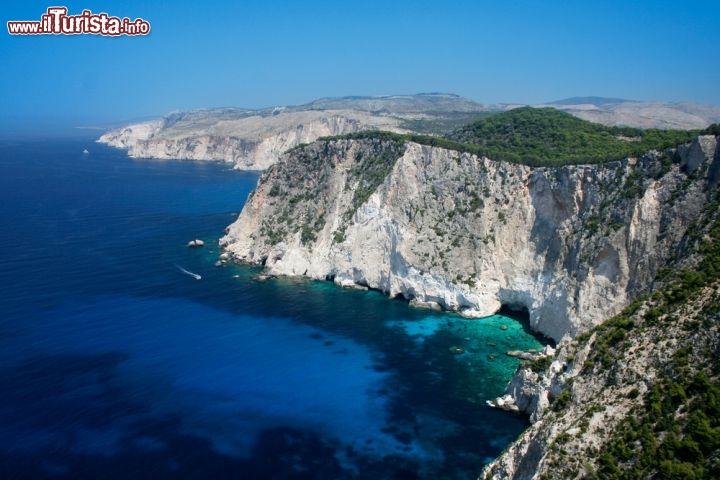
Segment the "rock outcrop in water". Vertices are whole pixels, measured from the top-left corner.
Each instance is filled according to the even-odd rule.
[[[361,284],[421,304],[437,305],[471,318],[491,315],[503,305],[528,309],[532,328],[556,340],[582,332],[619,311],[650,286],[657,273],[676,252],[688,228],[707,201],[706,174],[717,170],[716,138],[707,135],[682,151],[682,164],[670,164],[671,152],[649,152],[644,156],[606,164],[535,168],[417,144],[377,139],[325,141],[291,151],[263,175],[240,216],[220,243],[237,260],[263,265],[273,274],[302,275],[317,279],[331,279],[339,285]]]

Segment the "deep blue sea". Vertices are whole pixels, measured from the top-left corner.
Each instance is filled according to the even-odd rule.
[[[500,395],[518,362],[503,352],[541,346],[517,320],[500,315],[481,320],[465,320],[453,315],[414,310],[379,293],[342,290],[329,283],[297,279],[254,280],[255,269],[239,266],[216,268],[218,237],[236,217],[259,176],[216,163],[138,160],[89,140],[0,141],[0,479],[413,479],[474,479],[483,467],[527,426],[525,419],[486,407],[485,400]],[[206,241],[204,249],[188,249],[185,244],[196,237]],[[202,276],[200,281],[182,272],[178,266]],[[465,354],[451,354],[452,346],[463,346]]]

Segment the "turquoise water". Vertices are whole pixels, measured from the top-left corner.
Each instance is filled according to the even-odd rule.
[[[134,160],[88,140],[0,143],[0,283],[0,392],[0,478],[288,478],[474,478],[487,460],[497,454],[527,426],[524,419],[486,407],[485,400],[501,394],[518,361],[503,354],[510,349],[538,348],[541,344],[508,316],[469,321],[452,315],[416,310],[376,293],[342,290],[329,283],[295,279],[253,280],[254,269],[238,266],[215,268],[217,238],[236,217],[258,174],[233,171],[220,164]],[[208,246],[190,250],[184,245],[192,238],[203,238]],[[200,281],[179,271],[178,266],[202,276]]]

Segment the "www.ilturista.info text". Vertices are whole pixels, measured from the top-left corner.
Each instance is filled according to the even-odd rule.
[[[150,31],[150,24],[141,18],[131,21],[130,19],[111,16],[105,13],[94,14],[89,10],[85,10],[79,15],[67,15],[67,7],[50,7],[41,17],[41,21],[8,21],[7,25],[9,34],[18,35],[61,34],[71,35],[76,34],[89,34],[113,36],[128,35],[147,35]]]

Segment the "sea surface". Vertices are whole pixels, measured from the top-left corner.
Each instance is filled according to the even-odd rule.
[[[503,354],[506,350],[542,347],[519,320],[501,314],[483,320],[465,320],[455,315],[415,310],[380,293],[342,290],[330,283],[296,279],[254,280],[257,269],[242,266],[216,267],[218,237],[237,216],[259,174],[239,172],[219,163],[137,160],[90,140],[0,141],[0,479],[412,479],[471,479],[528,425],[523,418],[487,407],[485,401],[501,394],[518,361]],[[206,241],[205,248],[189,249],[185,244],[196,237]],[[463,347],[464,354],[451,353],[454,346]]]

